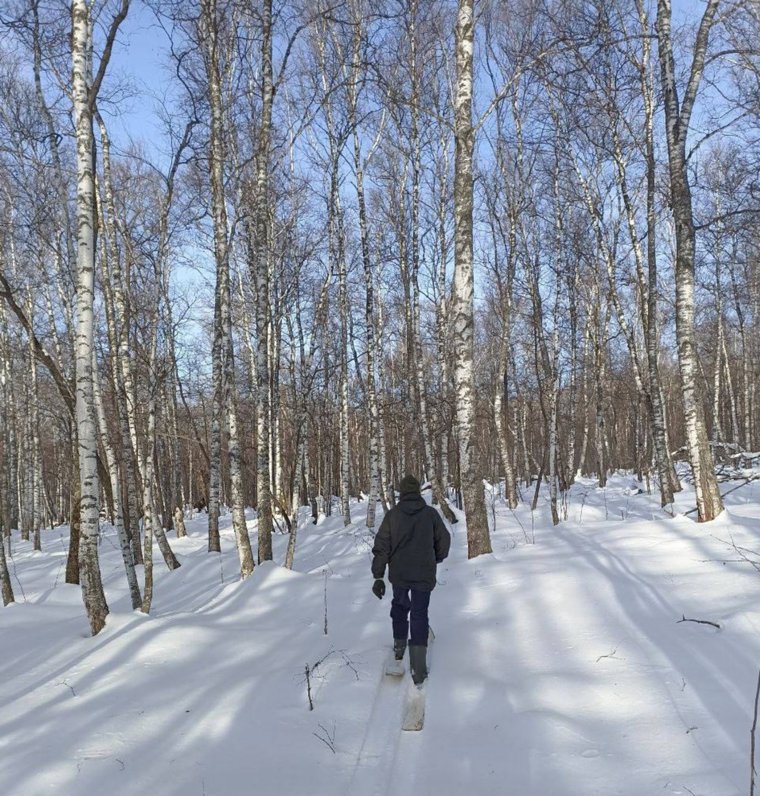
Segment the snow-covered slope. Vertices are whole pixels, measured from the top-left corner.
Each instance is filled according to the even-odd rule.
[[[344,530],[339,516],[313,526],[304,517],[293,573],[268,563],[239,583],[229,516],[224,518],[223,555],[206,553],[204,516],[188,522],[189,539],[171,541],[183,566],[171,574],[157,561],[154,612],[148,617],[130,611],[116,541],[107,531],[100,550],[111,614],[102,634],[90,639],[78,588],[62,582],[67,540],[58,530],[45,532],[43,554],[14,539],[13,583],[18,603],[0,611],[0,794],[7,796],[86,796],[148,794],[155,796],[318,795],[455,796],[462,793],[549,796],[680,794],[727,796],[750,792],[750,731],[760,655],[760,573],[738,556],[731,543],[760,551],[760,482],[739,489],[727,499],[729,510],[712,524],[699,525],[686,516],[665,517],[653,496],[631,494],[632,478],[617,476],[604,491],[583,480],[570,491],[566,522],[553,529],[544,506],[533,515],[526,505],[513,512],[495,500],[494,554],[467,561],[464,523],[455,525],[451,557],[441,568],[431,604],[431,623],[437,632],[423,732],[399,731],[406,683],[381,675],[390,646],[389,598],[380,602],[370,593],[370,535],[363,526],[364,503],[352,506],[356,523]],[[309,667],[313,711],[309,710],[305,666]],[[680,507],[694,505],[688,491],[678,497]],[[279,537],[275,556],[282,561],[286,539]],[[718,623],[683,622],[682,617]]]

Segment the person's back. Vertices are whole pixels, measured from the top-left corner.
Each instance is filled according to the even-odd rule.
[[[437,511],[426,503],[418,491],[402,494],[398,504],[390,509],[383,521],[386,525],[390,544],[387,557],[389,579],[392,585],[428,591],[432,591],[436,582],[436,566],[448,553],[448,533]],[[383,560],[383,529],[382,524],[375,544],[381,549],[374,551],[378,564]]]
[[[372,574],[375,579],[372,591],[381,599],[386,589],[383,579],[387,565],[393,590],[392,613],[395,657],[401,661],[406,646],[411,611],[410,663],[414,682],[422,682],[426,676],[426,650],[428,634],[428,607],[431,593],[436,584],[436,566],[449,555],[450,535],[437,511],[426,504],[420,493],[420,484],[413,476],[405,476],[400,485],[401,496],[398,504],[387,512],[376,535],[373,550]]]

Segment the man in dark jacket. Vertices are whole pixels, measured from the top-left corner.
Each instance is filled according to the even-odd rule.
[[[372,590],[381,600],[385,593],[384,572],[387,564],[393,591],[393,597],[390,614],[392,621],[395,659],[403,660],[410,628],[409,615],[411,611],[410,666],[415,684],[421,684],[427,676],[428,609],[431,592],[436,584],[436,566],[448,556],[450,545],[450,535],[437,511],[426,504],[420,493],[420,482],[411,475],[406,475],[400,482],[400,500],[385,516],[376,535],[373,550],[372,573],[375,580]]]

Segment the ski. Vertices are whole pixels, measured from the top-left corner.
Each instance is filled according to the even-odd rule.
[[[424,728],[427,678],[422,684],[416,685],[411,681],[405,699],[402,727],[402,731],[420,731]],[[428,677],[431,666],[431,655],[433,643],[435,637],[431,627],[428,634],[427,660]]]
[[[407,731],[418,731],[423,730],[425,714],[425,683],[418,685],[410,683],[408,692],[406,696],[402,726],[402,730]]]
[[[405,669],[404,661],[396,659],[392,652],[390,657],[386,664],[385,671],[386,675],[394,677],[400,677],[404,675]]]

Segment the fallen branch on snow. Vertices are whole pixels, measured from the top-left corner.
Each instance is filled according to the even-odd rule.
[[[323,724],[317,724],[321,732],[313,732],[312,734],[328,747],[335,755],[336,751],[335,742],[336,726],[334,721],[331,733]]]
[[[731,537],[731,546],[740,558],[741,562],[750,564],[755,570],[760,571],[760,560],[758,560],[758,553],[748,548],[737,545]]]
[[[720,624],[707,620],[694,619],[686,618],[685,615],[682,615],[682,619],[677,621],[676,623],[688,622],[692,622],[696,623],[709,625],[714,627],[717,629],[721,629]]]
[[[760,476],[755,475],[745,479],[743,482],[721,494],[721,499],[725,498],[728,495],[742,487],[757,480],[760,480]],[[696,507],[684,513],[687,516],[696,512],[697,512],[698,508]]]
[[[597,663],[601,660],[605,658],[614,658],[617,660],[621,660],[616,657],[617,650],[616,646],[610,653],[602,655],[599,656],[596,660]]]

